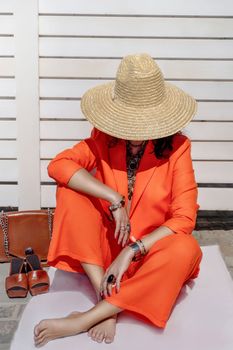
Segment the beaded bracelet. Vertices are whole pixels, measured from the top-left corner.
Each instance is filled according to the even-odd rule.
[[[118,209],[119,208],[124,207],[125,203],[125,196],[122,196],[122,198],[119,202],[112,204],[109,206],[109,210],[112,212]]]

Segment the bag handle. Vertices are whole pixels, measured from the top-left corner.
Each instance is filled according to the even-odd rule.
[[[6,214],[5,214],[3,210],[2,209],[0,216],[0,225],[2,229],[4,238],[4,245],[5,255],[8,257],[6,258],[10,258],[9,251],[9,245],[8,228],[8,218]]]
[[[52,238],[53,224],[53,214],[51,209],[49,207],[48,210],[48,219],[49,233],[50,239]]]
[[[5,255],[8,257],[6,258],[10,258],[9,249],[9,245],[8,226],[8,217],[6,213],[2,210],[0,214],[0,225],[2,229],[4,238],[4,245]],[[51,209],[49,207],[47,211],[48,213],[48,222],[50,241],[52,237],[53,223],[53,214]]]

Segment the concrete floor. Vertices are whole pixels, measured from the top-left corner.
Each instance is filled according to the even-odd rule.
[[[29,292],[27,297],[22,299],[18,298],[13,299],[9,299],[5,291],[5,278],[9,273],[9,269],[10,265],[7,263],[0,264],[0,332],[0,350],[9,350],[11,341],[18,326],[18,324],[24,309],[29,300],[32,298]],[[227,267],[229,272],[233,279],[233,230],[221,230],[209,231],[205,230],[203,231],[193,231],[193,235],[198,241],[201,246],[212,245],[218,244]]]

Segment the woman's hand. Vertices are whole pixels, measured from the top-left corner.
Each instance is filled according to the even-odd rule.
[[[121,207],[112,212],[113,217],[115,221],[115,230],[114,235],[115,239],[118,239],[118,244],[122,243],[122,247],[124,247],[127,242],[128,242],[130,233],[130,224],[128,215],[125,207]]]
[[[112,288],[115,284],[116,285],[116,292],[118,293],[120,289],[120,282],[123,275],[128,268],[134,256],[134,252],[131,248],[127,246],[120,253],[108,268],[105,273],[102,280],[100,288],[100,294],[105,296],[105,297],[112,294]],[[107,283],[107,279],[112,273],[116,279],[114,284],[110,283]]]

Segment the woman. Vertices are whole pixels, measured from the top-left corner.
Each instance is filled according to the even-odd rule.
[[[148,54],[126,56],[121,62],[114,82],[98,86],[87,91],[82,98],[81,105],[84,115],[94,126],[91,136],[73,147],[58,154],[50,163],[48,169],[49,175],[57,181],[57,204],[55,213],[53,235],[48,254],[48,262],[51,266],[68,271],[87,273],[97,295],[97,303],[93,308],[85,312],[74,312],[60,319],[43,320],[34,327],[35,345],[41,346],[53,339],[88,331],[88,335],[95,341],[109,343],[113,341],[117,314],[125,310],[134,313],[145,322],[149,322],[158,327],[164,328],[181,289],[187,281],[198,276],[202,254],[200,247],[191,234],[195,226],[197,210],[197,189],[192,164],[189,138],[181,134],[180,130],[190,122],[196,112],[196,103],[194,99],[173,85],[166,83],[158,66]]]

